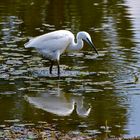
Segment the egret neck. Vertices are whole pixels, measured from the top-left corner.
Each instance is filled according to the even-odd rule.
[[[74,39],[73,39],[71,44],[70,45],[68,49],[68,51],[78,51],[82,49],[83,47],[83,40],[80,38],[76,37],[77,41],[75,44]]]

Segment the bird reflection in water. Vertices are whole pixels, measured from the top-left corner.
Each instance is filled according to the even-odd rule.
[[[69,97],[66,97],[66,94],[62,92],[59,88],[54,89],[56,90],[49,90],[45,92],[39,93],[38,96],[33,97],[26,95],[25,98],[28,102],[36,107],[48,112],[55,114],[59,116],[67,116],[71,114],[75,109],[76,111],[76,112],[79,116],[84,117],[88,116],[91,110],[91,107],[84,106],[84,98],[81,96],[77,96],[69,94]]]

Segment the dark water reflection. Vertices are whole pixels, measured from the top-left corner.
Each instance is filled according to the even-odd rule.
[[[137,0],[135,2],[129,1],[108,1],[106,0],[98,2],[90,0],[88,2],[85,0],[59,1],[39,0],[41,1],[30,0],[18,1],[20,0],[0,1],[0,73],[0,120],[2,124],[5,119],[20,119],[22,122],[26,120],[35,122],[41,120],[51,123],[56,123],[59,129],[67,131],[68,130],[75,130],[93,132],[101,132],[103,135],[105,125],[109,126],[110,134],[116,136],[124,134],[128,136],[139,135],[140,130],[139,125],[139,109],[140,103],[139,98],[140,94],[139,69],[139,62],[140,28],[139,24],[140,18],[138,10],[139,1]],[[54,68],[53,75],[48,75],[48,62],[33,50],[24,49],[23,45],[27,40],[29,38],[58,29],[64,29],[71,30],[75,35],[79,30],[84,30],[90,33],[99,51],[99,56],[93,53],[89,47],[86,47],[81,51],[77,53],[65,54],[61,57],[61,79],[57,80],[55,66]]]

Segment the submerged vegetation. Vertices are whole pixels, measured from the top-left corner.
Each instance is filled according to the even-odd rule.
[[[85,132],[74,131],[64,132],[57,130],[56,125],[54,124],[48,124],[47,122],[39,121],[36,123],[27,122],[21,123],[20,120],[17,119],[13,120],[5,120],[5,124],[0,125],[0,140],[103,140],[101,139],[110,140],[140,140],[140,137],[128,138],[126,138],[119,136],[120,137],[110,136],[108,132],[105,135],[107,136],[98,136],[93,132],[94,133],[89,132],[85,133]]]

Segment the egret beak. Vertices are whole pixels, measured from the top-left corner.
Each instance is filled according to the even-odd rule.
[[[93,47],[94,51],[98,54],[98,51],[97,51],[95,46],[92,41],[90,41],[87,37],[86,40],[87,38],[86,42],[92,47]]]

